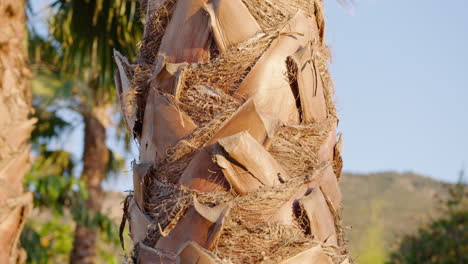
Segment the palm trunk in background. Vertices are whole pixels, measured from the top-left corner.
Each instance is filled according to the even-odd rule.
[[[133,258],[136,263],[235,263],[280,263],[284,264],[349,263],[340,217],[341,195],[338,183],[341,173],[341,139],[336,133],[338,119],[332,97],[333,90],[328,68],[329,51],[325,45],[323,4],[321,0],[149,0],[141,1],[147,17],[138,63],[132,64],[116,50],[115,57],[119,69],[115,78],[126,123],[140,143],[139,163],[134,163],[134,193],[125,200],[124,221],[128,220],[135,249]]]
[[[106,130],[103,124],[95,117],[93,113],[83,113],[84,123],[84,132],[85,140],[83,156],[83,169],[81,178],[85,183],[88,194],[88,198],[86,202],[87,210],[91,212],[100,212],[102,206],[103,192],[101,184],[106,174],[106,169],[109,158],[108,150],[105,144],[106,134]],[[70,263],[75,264],[89,264],[96,263],[97,251],[96,246],[98,234],[98,227],[88,227],[83,225],[77,224],[75,233],[72,253],[70,259]]]
[[[23,263],[26,259],[26,254],[18,245],[19,237],[32,205],[32,193],[24,193],[23,186],[23,179],[30,166],[30,149],[29,140],[35,120],[27,118],[32,111],[29,82],[31,75],[26,65],[27,53],[25,47],[26,34],[25,7],[24,1],[14,0],[0,0],[0,136],[0,263]]]

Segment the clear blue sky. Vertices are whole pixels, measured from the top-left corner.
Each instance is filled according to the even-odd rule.
[[[345,9],[333,0],[325,1],[327,27],[326,32],[328,44],[332,47],[333,59],[331,69],[336,88],[336,100],[341,118],[339,129],[344,133],[344,170],[354,172],[371,172],[387,170],[412,171],[441,180],[454,181],[463,164],[468,164],[468,0],[439,1],[431,0],[355,0],[354,10]],[[131,189],[131,177],[126,177],[106,184],[108,188]],[[67,147],[79,156],[82,150],[77,144],[68,144]],[[82,131],[77,131],[70,136],[79,142],[82,137]]]
[[[326,3],[326,15],[328,43],[332,46],[333,60],[331,68],[336,88],[336,97],[341,118],[340,127],[344,135],[344,167],[345,171],[362,172],[388,170],[413,171],[439,179],[455,180],[462,165],[468,161],[468,0],[439,1],[431,0],[355,0],[354,15],[330,0]]]

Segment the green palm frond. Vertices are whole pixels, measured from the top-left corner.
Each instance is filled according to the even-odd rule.
[[[142,25],[137,21],[136,16],[138,5],[138,1],[116,0],[56,0],[51,4],[52,16],[49,22],[49,26],[52,39],[48,44],[56,49],[56,55],[48,58],[60,57],[60,61],[54,65],[60,65],[59,72],[69,78],[74,78],[85,80],[92,92],[92,99],[113,99],[113,74],[115,70],[112,55],[113,49],[120,50],[132,58],[135,54],[137,40],[141,38],[142,30]],[[102,102],[93,102],[97,105]]]

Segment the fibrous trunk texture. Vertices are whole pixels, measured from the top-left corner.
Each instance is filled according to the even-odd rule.
[[[18,243],[20,234],[32,206],[32,193],[24,193],[23,186],[23,179],[30,166],[30,159],[29,154],[30,150],[29,139],[35,120],[27,117],[32,111],[29,81],[31,75],[26,65],[27,54],[25,47],[26,30],[25,17],[25,6],[23,1],[13,0],[0,0],[0,263],[22,263],[27,259],[24,250],[20,249]]]
[[[285,264],[322,263],[345,263],[349,262],[339,215],[341,196],[338,184],[341,171],[341,138],[336,132],[338,120],[332,97],[332,86],[328,70],[328,50],[324,43],[324,24],[322,2],[318,0],[150,0],[141,2],[146,14],[145,33],[143,37],[137,62],[132,64],[116,50],[115,57],[118,67],[115,78],[124,117],[129,129],[139,141],[141,159],[133,164],[134,193],[125,200],[124,219],[129,221],[134,247],[133,261],[137,263],[250,263],[281,263]]]
[[[83,114],[85,129],[85,140],[83,156],[83,169],[81,178],[85,183],[88,194],[88,198],[86,202],[87,211],[91,213],[95,213],[100,211],[102,206],[103,192],[101,184],[106,174],[106,168],[109,158],[109,153],[105,144],[106,134],[106,130],[104,126],[98,118],[91,112]],[[75,264],[96,264],[97,250],[96,246],[98,233],[97,227],[87,226],[78,223],[75,230],[72,254],[70,258],[70,263]]]

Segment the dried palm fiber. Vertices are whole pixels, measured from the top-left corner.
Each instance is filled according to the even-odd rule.
[[[333,90],[327,66],[329,54],[324,42],[323,10],[321,1],[291,0],[185,0],[169,1],[147,0],[145,39],[140,48],[140,59],[132,66],[119,56],[116,61],[122,65],[116,77],[118,87],[127,77],[130,88],[119,90],[121,100],[124,109],[133,109],[133,114],[124,111],[126,120],[136,120],[132,130],[140,145],[140,164],[134,164],[134,193],[126,201],[125,219],[129,220],[134,246],[134,261],[139,263],[341,263],[348,260],[339,214],[341,199],[338,180],[341,170],[341,140],[336,140],[337,115],[332,98]],[[137,95],[135,101],[121,98],[132,98],[131,91]]]
[[[145,22],[144,33],[140,44],[139,57],[138,62],[145,64],[150,64],[154,63],[162,38],[172,13],[172,9],[176,1],[177,0],[159,0],[155,1],[149,0],[145,0],[142,6],[145,10]]]
[[[162,220],[154,227],[152,236],[170,231],[173,226],[162,229],[160,224],[169,221],[176,222],[181,217],[181,213],[189,207],[191,200],[196,199],[207,204],[215,203],[224,205],[228,204],[232,205],[230,216],[224,224],[224,230],[215,248],[216,256],[231,260],[235,263],[255,263],[263,259],[267,263],[278,263],[274,261],[293,255],[316,244],[324,244],[312,239],[294,225],[290,226],[277,224],[269,222],[281,206],[288,200],[292,193],[296,192],[305,183],[315,185],[319,182],[320,172],[304,178],[296,178],[274,188],[262,188],[245,196],[230,196],[223,193],[210,194],[186,191],[183,195],[176,195],[174,191],[179,187],[170,188],[158,182],[158,193],[167,194],[164,188],[169,188],[171,199],[164,199],[164,203],[158,205],[158,213],[167,212],[160,207],[167,205],[168,200],[172,202],[176,201],[180,211],[169,217],[153,218]],[[155,237],[150,236],[146,242],[149,244],[154,243]],[[322,245],[326,248],[334,246]],[[225,235],[229,239],[222,239]],[[244,246],[247,242],[249,247]],[[179,206],[183,205],[185,209]],[[258,214],[259,210],[262,214]],[[338,257],[330,253],[328,254]]]
[[[30,167],[30,148],[29,139],[37,119],[29,116],[34,112],[31,103],[31,91],[28,83],[32,75],[27,64],[27,52],[23,44],[27,37],[25,25],[25,1],[5,0],[0,2],[0,128],[0,263],[24,263],[27,257],[25,250],[19,246],[20,236],[33,205],[33,195],[29,192],[25,192],[23,179]]]

